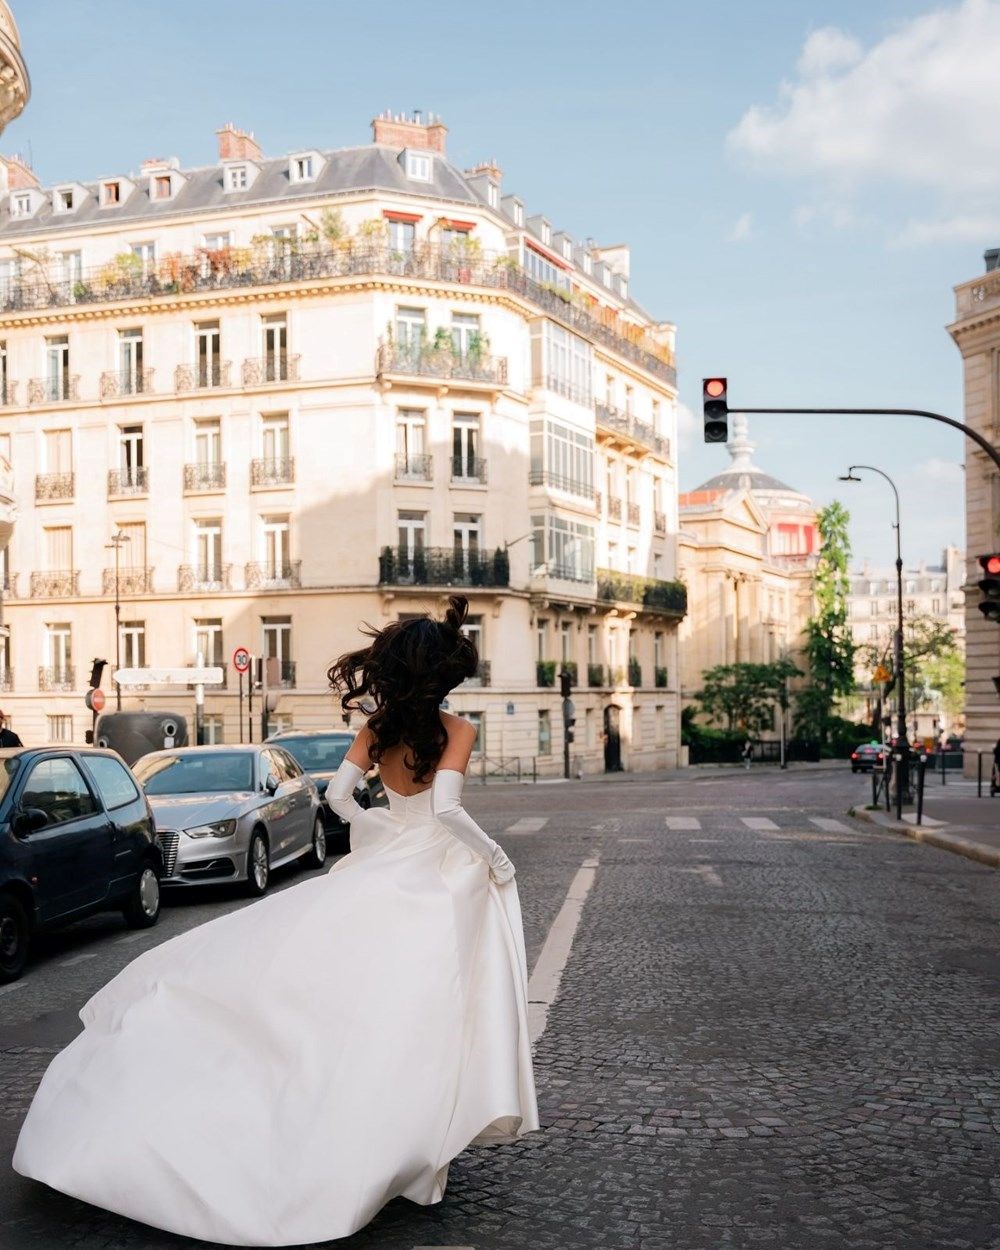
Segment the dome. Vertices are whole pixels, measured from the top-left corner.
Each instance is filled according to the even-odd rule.
[[[748,423],[745,415],[736,413],[731,415],[732,435],[726,446],[733,461],[730,466],[698,486],[691,494],[699,494],[703,492],[748,491],[766,506],[813,510],[812,501],[805,495],[756,467],[751,461],[755,446],[749,439]]]
[[[21,53],[19,33],[11,11],[5,0],[0,0],[0,130],[21,113],[27,103],[30,93],[30,81]]]

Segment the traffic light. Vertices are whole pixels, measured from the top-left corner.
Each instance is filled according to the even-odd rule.
[[[728,418],[727,379],[718,377],[703,379],[704,442],[709,443],[720,443],[728,441]]]
[[[569,670],[564,668],[560,670],[560,694],[563,699],[569,699],[571,695],[572,680],[572,676]]]
[[[575,721],[575,717],[571,717],[566,719],[564,723],[565,737],[566,744],[572,744],[575,740],[575,734],[574,729]]]
[[[92,662],[92,667],[90,681],[90,688],[100,688],[104,668],[107,666],[107,661],[96,657]]]
[[[978,586],[983,596],[983,600],[978,604],[979,609],[988,620],[1000,622],[1000,552],[978,556],[978,561],[984,573],[984,577],[978,582]]]

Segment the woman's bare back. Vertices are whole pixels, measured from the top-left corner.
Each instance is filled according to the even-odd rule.
[[[441,711],[441,719],[447,735],[447,742],[441,758],[438,762],[438,768],[447,768],[465,772],[475,739],[475,728],[464,718]],[[404,742],[387,749],[383,754],[379,766],[379,773],[385,785],[395,793],[410,797],[428,790],[431,786],[426,782],[418,783],[404,762],[407,757],[412,758],[412,750]]]

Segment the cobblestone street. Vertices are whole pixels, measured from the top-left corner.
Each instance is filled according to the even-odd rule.
[[[542,1129],[513,1147],[469,1149],[453,1163],[444,1202],[424,1209],[399,1198],[357,1236],[335,1243],[351,1250],[473,1247],[477,1250],[710,1250],[731,1246],[888,1248],[1000,1248],[1000,969],[995,948],[1000,907],[995,870],[850,819],[848,808],[867,802],[868,779],[832,771],[749,775],[469,788],[468,808],[504,846],[517,866],[531,970],[580,865],[596,858],[597,871],[535,1059]],[[20,1178],[7,1167],[22,1117],[48,1060],[75,1032],[81,1003],[135,954],[228,907],[254,905],[222,895],[172,901],[157,929],[135,936],[115,917],[99,917],[44,940],[23,981],[0,992],[0,1048],[3,1245],[14,1250],[112,1247],[130,1250],[191,1244],[83,1205]],[[301,872],[277,876],[275,888],[293,888]]]

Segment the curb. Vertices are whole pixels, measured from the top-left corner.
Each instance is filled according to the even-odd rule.
[[[993,868],[1000,868],[1000,849],[970,839],[920,826],[916,826],[878,818],[882,814],[854,808],[851,815],[855,818],[884,829],[902,834],[912,839],[971,859]]]

